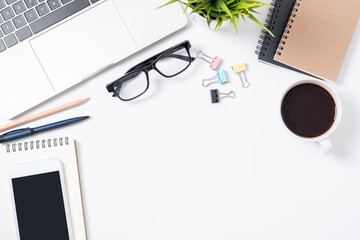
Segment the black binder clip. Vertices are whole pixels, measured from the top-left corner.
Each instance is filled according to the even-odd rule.
[[[231,98],[235,98],[235,96],[236,96],[234,91],[230,91],[229,93],[221,93],[217,90],[219,89],[213,89],[211,90],[210,91],[211,99],[211,103],[216,103],[220,102],[220,99],[227,98],[227,97]]]

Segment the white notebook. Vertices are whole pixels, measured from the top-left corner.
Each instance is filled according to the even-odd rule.
[[[6,186],[5,189],[0,190],[2,196],[6,195],[9,203],[12,239],[16,239],[14,212],[10,196],[10,188],[8,174],[9,165],[16,164],[53,158],[59,159],[62,163],[63,169],[64,171],[65,183],[67,193],[71,224],[73,233],[73,238],[76,240],[86,240],[86,232],[82,201],[80,180],[79,175],[75,140],[68,138],[57,138],[53,139],[25,142],[5,145],[0,148],[0,171],[3,171],[0,176],[2,176],[0,186]]]

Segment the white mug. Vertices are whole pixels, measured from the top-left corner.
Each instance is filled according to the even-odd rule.
[[[326,132],[321,135],[317,137],[309,138],[300,136],[295,134],[288,129],[288,128],[283,121],[283,124],[289,133],[299,139],[301,139],[305,141],[318,143],[321,147],[324,154],[326,154],[330,152],[332,148],[332,144],[330,140],[329,141],[329,136],[333,133],[338,126],[340,122],[342,115],[342,106],[341,101],[338,95],[332,87],[331,87],[323,81],[317,80],[303,80],[293,84],[289,87],[287,89],[281,99],[280,108],[280,116],[281,114],[281,105],[283,101],[284,98],[289,91],[296,86],[307,83],[314,84],[315,84],[323,88],[329,92],[333,99],[335,103],[336,107],[335,117],[334,122],[330,128]]]

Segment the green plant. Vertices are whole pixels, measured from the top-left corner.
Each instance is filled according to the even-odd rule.
[[[256,11],[254,9],[265,6],[273,7],[271,5],[257,1],[247,0],[188,0],[187,3],[180,0],[172,0],[167,3],[159,7],[160,8],[176,2],[179,2],[185,5],[185,11],[189,8],[193,9],[190,14],[196,13],[206,18],[208,24],[210,29],[210,21],[217,21],[216,27],[213,29],[215,30],[219,29],[222,25],[224,21],[231,22],[234,26],[237,34],[238,32],[238,23],[240,16],[241,16],[245,22],[245,17],[248,17],[259,25],[273,36],[274,36],[264,25],[257,20],[257,18],[252,14],[255,13],[260,14]]]

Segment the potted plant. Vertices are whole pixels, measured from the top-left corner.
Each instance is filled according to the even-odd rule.
[[[255,22],[268,32],[273,36],[273,34],[261,23],[257,19],[253,14],[254,13],[260,14],[253,9],[259,8],[264,6],[268,6],[272,7],[272,5],[264,3],[258,1],[246,0],[189,0],[186,2],[179,0],[172,0],[160,7],[160,8],[176,2],[180,2],[180,3],[185,5],[185,11],[190,8],[191,10],[190,15],[195,14],[200,16],[206,20],[208,26],[214,30],[220,29],[223,24],[227,22],[233,25],[235,29],[236,33],[238,33],[238,22],[241,17],[245,22],[245,18],[248,18]]]

